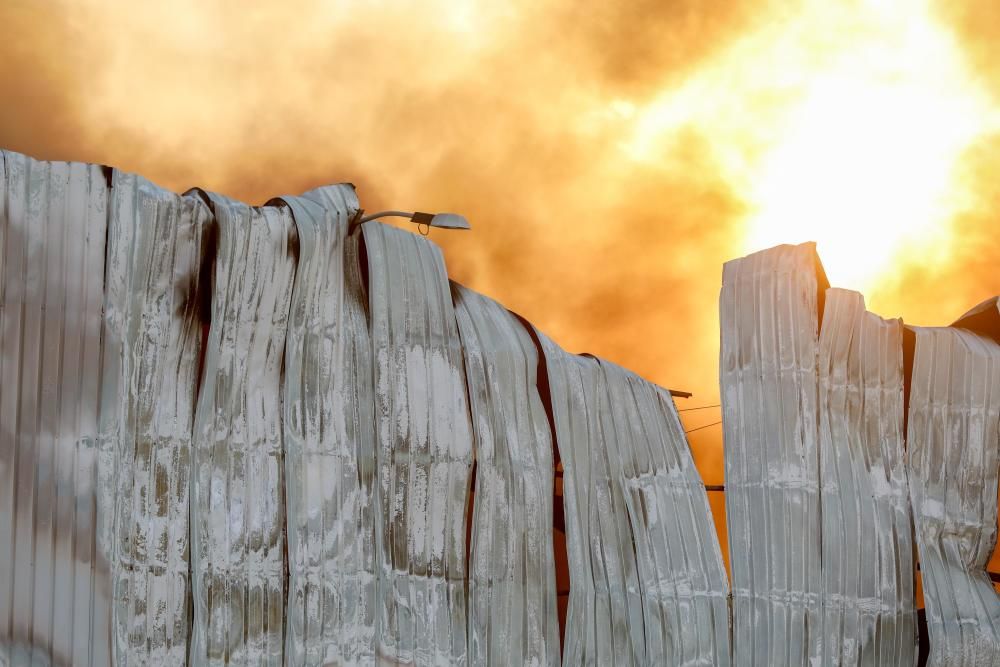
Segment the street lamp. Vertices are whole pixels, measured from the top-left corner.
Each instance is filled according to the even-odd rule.
[[[470,230],[471,226],[464,216],[452,213],[441,213],[411,212],[392,210],[363,215],[364,211],[360,209],[351,226],[359,225],[383,217],[400,217],[407,218],[418,226],[418,230],[421,234],[426,236],[429,232],[430,227],[436,227],[446,229]]]

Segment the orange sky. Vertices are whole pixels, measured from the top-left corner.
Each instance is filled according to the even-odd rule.
[[[1000,215],[1000,39],[1000,6],[991,0],[824,2],[649,0],[588,6],[565,0],[475,4],[464,0],[348,5],[316,0],[289,0],[255,8],[230,0],[181,0],[155,5],[114,0],[7,0],[0,5],[1,146],[43,158],[100,162],[135,171],[178,191],[196,184],[254,202],[334,181],[354,181],[368,211],[386,207],[460,211],[473,222],[473,233],[434,233],[455,279],[496,298],[534,322],[566,348],[603,355],[664,385],[696,392],[682,407],[717,403],[717,299],[723,260],[780,242],[816,240],[833,284],[865,291],[870,309],[918,324],[946,323],[987,296],[1000,293],[998,226]],[[707,483],[721,483],[721,430],[712,426],[691,435],[691,445]],[[684,413],[689,429],[719,420],[717,409]]]

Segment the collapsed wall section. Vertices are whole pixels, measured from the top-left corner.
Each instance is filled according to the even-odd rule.
[[[592,357],[568,354],[539,332],[548,371],[557,445],[564,468],[564,498],[571,583],[563,661],[565,665],[730,664],[727,584],[703,483],[694,465],[673,401],[666,391],[609,362]]]
[[[217,246],[211,290],[211,319],[194,428],[191,497],[191,564],[194,610],[189,662],[200,665],[228,664],[283,665],[286,567],[285,558],[285,481],[282,412],[284,393],[282,369],[295,265],[295,228],[289,209],[275,206],[256,208],[212,194],[208,196],[217,228]]]
[[[462,351],[446,272],[440,249],[417,235],[378,223],[362,226],[368,256],[370,327],[373,353],[374,409],[376,444],[376,523],[377,585],[376,651],[379,660],[424,664],[460,663],[468,661],[465,567],[466,516],[473,455],[472,432]]]
[[[930,664],[936,667],[967,667],[1000,663],[1000,601],[985,570],[996,544],[998,476],[1000,461],[1000,345],[993,339],[965,329],[916,327],[907,434],[909,479],[931,646]]]
[[[725,452],[726,506],[733,593],[734,660],[737,665],[789,665],[819,664],[822,654],[822,595],[818,440],[817,435],[817,338],[819,285],[813,244],[782,246],[725,263],[720,301],[721,346],[720,376]]]
[[[202,283],[205,244],[212,213],[198,197],[183,197],[158,187],[143,178],[115,170],[112,181],[105,288],[105,339],[102,400],[99,505],[107,523],[99,535],[111,569],[114,661],[118,664],[185,664],[190,631],[189,546],[189,492],[192,439],[202,343],[201,302],[208,297],[210,285]]]
[[[913,665],[916,658],[916,612],[914,598],[914,550],[903,441],[903,326],[900,320],[885,320],[867,311],[860,293],[831,288],[826,295],[818,358],[821,525],[823,583],[823,664],[856,665]]]
[[[904,389],[902,323],[866,312],[861,294],[827,288],[813,244],[774,247],[725,264],[720,304],[722,339],[720,364],[726,465],[726,501],[733,584],[734,658],[738,664],[757,665],[913,665],[917,657],[913,550],[902,431]],[[822,331],[817,330],[822,309]]]
[[[556,606],[555,572],[552,536],[553,494],[552,438],[548,418],[538,388],[538,352],[529,332],[516,317],[494,301],[452,282],[452,293],[463,347],[475,444],[476,468],[469,563],[469,663],[475,665],[558,665],[561,645]]]
[[[375,513],[375,442],[373,414],[372,354],[359,254],[359,232],[347,234],[349,222],[359,208],[353,186],[327,186],[298,197],[283,197],[293,214],[298,231],[298,260],[286,348],[284,422],[286,453],[289,571],[286,660],[288,665],[339,664],[369,664],[375,661],[376,588]]]

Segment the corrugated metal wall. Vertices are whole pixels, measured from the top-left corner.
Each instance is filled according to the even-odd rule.
[[[111,564],[107,553],[97,547],[96,476],[99,413],[102,391],[115,392],[113,386],[102,389],[102,312],[104,308],[105,241],[108,221],[108,187],[100,166],[43,162],[2,150],[0,160],[0,402],[0,662],[20,664],[101,665],[110,663]]]
[[[1000,420],[1000,346],[996,341],[964,329],[916,327],[908,429],[908,467],[931,645],[930,664],[936,667],[959,667],[1000,664],[1000,602],[984,569],[996,545]]]
[[[921,556],[934,664],[977,665],[1000,660],[1000,604],[983,569],[996,540],[998,462],[1000,458],[1000,313],[995,300],[976,308],[951,328],[909,330],[866,311],[860,294],[827,288],[812,245],[775,248],[726,264],[721,299],[721,365],[732,599],[705,493],[669,393],[606,360],[569,354],[498,303],[448,281],[441,251],[428,239],[377,223],[351,226],[360,207],[352,185],[334,185],[253,207],[198,190],[179,196],[131,174],[83,164],[39,162],[9,151],[0,156],[0,665],[282,664],[913,665],[916,659],[913,533]],[[560,657],[554,547],[553,460],[561,456],[570,583],[566,636]]]
[[[915,665],[918,659],[913,531],[922,565],[932,665],[964,666],[1000,664],[1000,602],[985,569],[996,542],[998,462],[1000,458],[1000,319],[994,300],[976,309],[951,328],[906,329],[900,320],[886,320],[866,311],[858,293],[827,288],[813,244],[772,248],[725,264],[720,307],[722,329],[721,378],[725,440],[727,507],[733,587],[734,660],[740,665]],[[907,395],[909,400],[907,439],[903,437]],[[988,336],[962,327],[988,329]]]

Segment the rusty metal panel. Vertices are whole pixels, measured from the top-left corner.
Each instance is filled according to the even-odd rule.
[[[368,330],[366,298],[359,263],[359,232],[347,235],[348,222],[360,208],[353,188],[347,184],[321,188],[298,197],[283,197],[294,216],[299,238],[299,253],[286,350],[285,415],[289,566],[286,661],[289,665],[370,664],[375,662],[376,595],[375,590],[375,453],[371,345]]]
[[[195,665],[231,664],[283,665],[286,568],[285,561],[285,495],[282,418],[282,373],[290,300],[295,270],[295,228],[287,207],[255,207],[209,194],[218,239],[211,293],[211,320],[194,428],[191,497],[191,564],[194,616],[189,663]]]
[[[996,544],[998,476],[1000,461],[1000,346],[992,339],[958,328],[914,328],[915,346],[910,388],[907,434],[909,480],[931,647],[929,664],[936,667],[967,667],[1000,663],[1000,602],[985,569]]]
[[[903,440],[903,329],[901,320],[885,320],[865,310],[863,297],[855,292],[829,288],[826,297],[818,354],[818,382],[821,526],[823,577],[823,630],[822,665],[914,665],[917,657],[917,631],[914,595],[914,554]]]
[[[465,545],[467,504],[472,460],[472,437],[462,352],[443,259],[439,247],[419,236],[375,222],[362,225],[368,258],[370,322],[374,367],[377,480],[376,504],[377,602],[376,640],[378,659],[402,663],[433,664],[466,662],[468,658],[466,635]]]
[[[107,217],[107,185],[100,167],[76,163],[37,161],[14,152],[0,151],[0,662],[4,664],[106,665],[110,663],[110,584],[108,564],[96,547],[96,472],[105,236]]]
[[[209,294],[203,254],[211,214],[200,198],[175,195],[136,175],[115,171],[113,175],[106,260],[105,342],[102,397],[100,406],[99,507],[101,516],[99,542],[110,561],[113,591],[112,626],[114,658],[117,664],[185,664],[189,634],[189,481],[192,433],[202,341],[203,314],[200,305]]]
[[[537,386],[538,351],[529,333],[517,318],[495,301],[452,282],[452,292],[464,353],[475,442],[476,470],[469,565],[469,663],[477,665],[558,665],[560,646],[552,536],[553,470],[551,430]]]
[[[563,664],[613,664],[730,665],[728,585],[703,483],[696,470],[670,393],[603,359],[567,354],[543,335],[538,334],[546,357],[557,443],[564,467],[564,497],[571,581]]]
[[[818,291],[821,287],[814,243],[773,248],[725,263],[720,301],[721,346],[720,377],[725,449],[726,504],[733,596],[734,664],[768,666],[819,664],[822,658],[822,589],[818,445],[817,441],[817,361]]]

